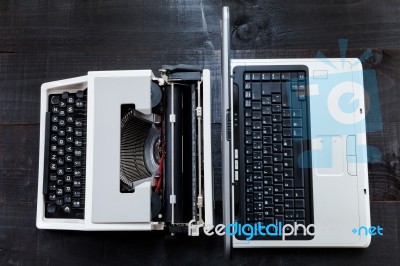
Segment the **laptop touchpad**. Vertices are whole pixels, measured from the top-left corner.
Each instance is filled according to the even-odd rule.
[[[346,151],[345,140],[342,136],[336,135],[320,135],[312,140],[313,154],[313,167],[318,175],[323,176],[341,176],[345,174],[346,170],[346,163],[345,159]]]

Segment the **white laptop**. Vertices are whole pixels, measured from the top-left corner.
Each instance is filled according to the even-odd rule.
[[[369,193],[366,142],[363,73],[361,62],[356,58],[310,59],[230,59],[229,46],[231,33],[229,27],[229,8],[223,8],[222,98],[222,129],[224,224],[233,224],[231,234],[225,234],[225,251],[229,254],[230,248],[265,247],[368,247],[371,237],[357,230],[361,227],[370,227]]]

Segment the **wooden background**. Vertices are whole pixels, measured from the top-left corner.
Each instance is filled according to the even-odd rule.
[[[211,69],[213,94],[213,131],[216,213],[221,218],[220,111],[220,54],[221,40],[220,29],[221,7],[226,4],[231,7],[232,41],[233,56],[237,58],[290,58],[315,57],[319,50],[329,57],[340,57],[338,39],[345,38],[349,40],[347,56],[358,57],[369,47],[374,55],[364,63],[364,68],[376,69],[383,130],[368,134],[368,143],[379,148],[383,158],[369,167],[372,224],[384,227],[384,236],[374,237],[369,249],[266,249],[234,250],[230,264],[308,265],[400,265],[400,163],[399,159],[400,113],[400,5],[397,0],[339,0],[303,1],[274,0],[222,1],[212,0],[130,1],[126,0],[104,1],[71,0],[67,1],[15,0],[1,0],[0,5],[0,265],[133,265],[137,264],[220,265],[229,264],[224,260],[222,237],[185,238],[168,242],[160,232],[88,232],[38,231],[35,226],[39,137],[39,103],[40,87],[43,82],[83,75],[90,70],[151,69],[156,73],[163,64],[185,63],[199,65]],[[373,127],[376,121],[368,121],[367,127]]]

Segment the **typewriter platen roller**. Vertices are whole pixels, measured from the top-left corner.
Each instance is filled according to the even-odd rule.
[[[156,78],[150,70],[114,71],[101,71],[89,72],[88,76],[48,83],[42,85],[42,100],[47,99],[55,91],[70,91],[87,89],[87,128],[85,198],[84,219],[50,219],[44,216],[45,202],[38,202],[37,227],[42,228],[88,230],[167,230],[172,233],[181,232],[187,233],[189,221],[195,229],[208,224],[213,224],[212,170],[211,161],[211,96],[209,71],[195,66],[178,65],[176,66],[163,66],[160,72],[161,78]],[[39,184],[39,201],[44,193],[42,185],[47,185],[42,180]],[[43,168],[38,180],[43,178]]]

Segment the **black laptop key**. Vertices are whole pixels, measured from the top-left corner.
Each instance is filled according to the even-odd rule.
[[[261,100],[261,83],[253,83],[252,86],[252,100]]]

